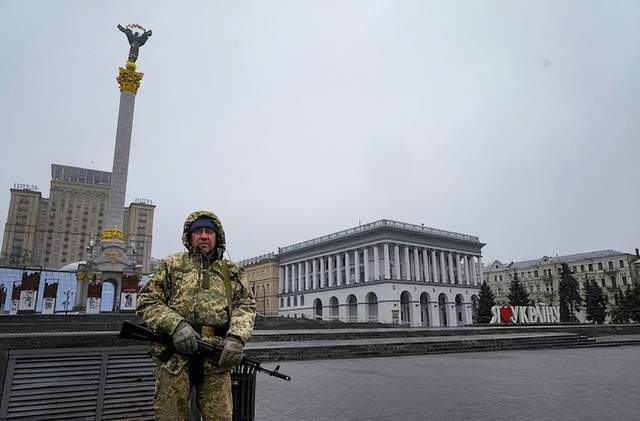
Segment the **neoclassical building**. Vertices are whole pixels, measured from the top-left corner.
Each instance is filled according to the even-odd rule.
[[[380,220],[374,222],[299,243],[279,248],[278,259],[280,269],[279,282],[280,314],[285,316],[330,319],[346,321],[376,321],[414,326],[458,326],[472,323],[482,272],[481,249],[484,245],[474,236],[389,220]]]
[[[619,292],[640,281],[640,253],[636,248],[636,255],[613,250],[601,250],[575,254],[551,257],[547,256],[537,259],[513,262],[506,264],[498,260],[493,261],[484,271],[483,278],[492,289],[495,294],[496,304],[508,304],[507,296],[514,273],[518,273],[518,278],[527,290],[534,303],[541,303],[551,305],[559,305],[558,289],[560,280],[560,270],[563,263],[568,265],[581,287],[586,279],[596,281],[608,296],[610,306],[617,306],[619,302]]]
[[[273,253],[266,254],[237,262],[244,270],[249,281],[254,294],[258,313],[266,316],[271,315],[277,315],[278,311],[278,282],[279,266],[277,262],[277,255]]]

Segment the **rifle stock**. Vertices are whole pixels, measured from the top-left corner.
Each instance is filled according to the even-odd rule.
[[[150,342],[160,342],[172,346],[172,340],[169,336],[161,334],[143,325],[141,325],[125,320],[122,325],[121,329],[118,336],[124,339],[136,340]],[[241,361],[240,364],[251,367],[257,371],[288,381],[292,379],[288,376],[279,372],[279,365],[273,370],[269,370],[262,367],[260,362],[254,359],[249,358],[245,356]],[[199,339],[197,341],[197,352],[204,356],[219,359],[223,348],[217,345],[208,343]]]

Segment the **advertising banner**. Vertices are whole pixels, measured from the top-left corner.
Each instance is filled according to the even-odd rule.
[[[54,314],[55,310],[55,306],[58,286],[58,279],[49,279],[45,281],[43,297],[43,304],[41,314]]]
[[[138,286],[140,279],[139,275],[133,274],[123,274],[122,281],[121,296],[120,307],[120,311],[129,311],[133,312],[136,308],[137,298]]]
[[[88,285],[87,291],[87,295],[86,314],[96,314],[100,312],[100,306],[102,291],[102,285],[101,274],[96,272],[91,275],[91,280]]]
[[[20,297],[21,283],[21,282],[16,281],[14,284],[12,292],[12,297],[11,301],[10,314],[17,314],[18,306]]]
[[[18,306],[18,313],[21,314],[35,313],[37,298],[37,293],[40,281],[40,272],[32,272],[34,273],[23,272]]]

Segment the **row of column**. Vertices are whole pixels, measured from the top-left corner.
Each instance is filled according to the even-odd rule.
[[[285,293],[306,291],[383,279],[412,280],[418,282],[470,285],[477,285],[482,280],[482,268],[481,257],[445,250],[416,247],[385,243],[368,247],[323,256],[294,263],[281,265],[279,291]],[[382,247],[382,260],[379,256]],[[392,250],[393,258],[389,255]]]

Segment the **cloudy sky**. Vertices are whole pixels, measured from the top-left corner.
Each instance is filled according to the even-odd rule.
[[[184,217],[194,209],[211,209],[221,217],[228,234],[230,255],[235,261],[272,251],[282,246],[384,218],[476,235],[485,243],[483,259],[508,261],[612,248],[629,253],[640,246],[640,107],[640,2],[636,1],[243,1],[0,1],[0,126],[3,132],[0,174],[0,222],[5,223],[12,183],[35,184],[48,198],[51,162],[111,171],[119,97],[115,76],[127,57],[129,45],[116,24],[138,23],[154,31],[141,51],[137,69],[145,74],[136,102],[126,203],[138,198],[151,199],[156,206],[153,255],[159,257],[180,250],[179,234]]]

